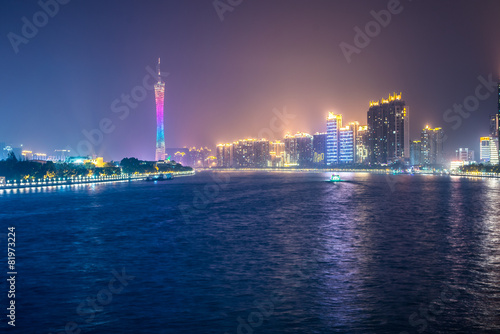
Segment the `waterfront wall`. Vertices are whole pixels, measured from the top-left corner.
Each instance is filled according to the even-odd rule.
[[[125,182],[145,180],[148,177],[153,175],[168,174],[170,173],[156,173],[154,174],[126,174],[114,176],[103,176],[81,177],[59,178],[32,180],[13,181],[9,180],[4,183],[0,184],[0,189],[9,189],[32,188],[44,187],[59,186],[78,184],[108,183],[111,182]],[[196,171],[190,171],[186,172],[170,172],[176,177],[180,177],[194,175]]]

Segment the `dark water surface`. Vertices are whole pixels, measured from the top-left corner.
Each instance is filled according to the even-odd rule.
[[[25,191],[0,191],[0,243],[3,257],[0,307],[3,311],[0,331],[18,333],[260,333],[500,333],[500,181],[495,179],[473,179],[433,176],[341,174],[349,182],[335,183],[324,182],[330,175],[319,173],[206,173],[162,183],[136,182],[77,186],[66,188]],[[16,226],[17,281],[16,286],[16,329],[7,326],[6,242],[8,226]]]

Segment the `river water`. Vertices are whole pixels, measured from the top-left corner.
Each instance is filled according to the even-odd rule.
[[[340,174],[346,182],[327,183],[330,173],[221,173],[203,172],[193,176],[155,183],[142,181],[26,190],[0,191],[0,242],[4,260],[0,308],[7,308],[7,227],[14,226],[16,234],[16,329],[9,328],[4,313],[0,328],[22,333],[406,333],[500,333],[500,180],[418,175]]]

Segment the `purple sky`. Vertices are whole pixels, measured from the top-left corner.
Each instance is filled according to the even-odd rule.
[[[222,22],[211,1],[191,0],[173,1],[73,0],[63,6],[25,43],[18,44],[16,53],[11,41],[13,34],[22,36],[23,16],[31,22],[41,8],[36,1],[5,0],[0,3],[1,66],[0,87],[0,142],[6,142],[49,153],[54,149],[70,146],[75,150],[85,137],[82,131],[96,129],[104,118],[112,121],[113,131],[102,136],[93,148],[107,159],[120,159],[128,155],[153,160],[155,148],[155,119],[154,94],[149,90],[144,100],[129,108],[129,116],[113,112],[111,104],[123,94],[140,93],[147,66],[155,69],[157,57],[162,57],[162,71],[166,72],[165,125],[167,147],[209,146],[245,137],[255,137],[266,130],[283,126],[280,122],[271,123],[275,116],[273,109],[284,110],[296,117],[287,119],[286,130],[312,133],[325,130],[325,119],[328,111],[342,112],[345,120],[365,123],[369,101],[386,97],[394,91],[403,93],[403,98],[410,107],[412,138],[418,138],[420,131],[426,124],[443,127],[448,137],[444,148],[450,153],[460,146],[478,149],[479,137],[488,134],[488,115],[497,111],[496,92],[479,103],[479,107],[455,130],[452,122],[445,122],[443,115],[446,110],[475,94],[479,76],[499,78],[500,4],[499,0],[467,1],[401,0],[397,14],[392,14],[391,22],[377,32],[368,45],[353,55],[349,64],[339,45],[343,42],[354,45],[355,27],[361,28],[374,19],[370,12],[386,9],[393,1],[277,0],[243,0],[241,4],[224,13]],[[282,136],[284,131],[274,131],[275,138]]]

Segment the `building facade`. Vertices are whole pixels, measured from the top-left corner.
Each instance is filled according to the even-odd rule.
[[[480,137],[480,161],[486,163],[495,164],[499,164],[498,151],[498,137]]]
[[[339,137],[340,129],[342,126],[342,115],[338,115],[330,112],[327,118],[327,136],[326,159],[327,165],[337,165],[339,162]]]
[[[443,138],[444,134],[442,128],[431,128],[427,126],[422,130],[421,137],[421,164],[429,165],[442,164],[444,163],[443,146]]]
[[[285,157],[285,145],[283,141],[281,141],[277,140],[277,141],[270,142],[270,160],[268,163],[268,167],[284,167]]]
[[[369,159],[371,163],[382,164],[403,160],[409,158],[409,113],[405,103],[402,99],[402,95],[395,94],[379,101],[371,101],[369,109],[367,113],[368,131],[368,143]]]
[[[261,140],[256,140],[252,143],[254,143],[254,154],[252,163],[253,167],[258,168],[264,168],[268,166],[268,162],[270,159],[270,143],[269,141],[264,139],[259,139]]]
[[[254,150],[253,139],[245,139],[243,140],[239,140],[233,143],[233,167],[238,168],[249,168],[253,167],[253,161]]]
[[[346,126],[339,129],[339,164],[351,164],[355,162],[356,154],[356,142],[357,132],[359,125],[357,122],[351,122]]]
[[[327,134],[325,133],[315,133],[313,136],[313,165],[317,167],[322,167],[326,166],[326,152],[327,138]]]
[[[270,144],[268,140],[262,139],[244,139],[236,141],[232,145],[232,156],[230,166],[237,168],[262,168],[267,167],[271,158],[270,153]]]
[[[455,155],[455,160],[458,161],[463,161],[465,162],[474,161],[474,151],[467,148],[460,148],[456,150]]]
[[[410,146],[410,164],[413,166],[417,166],[421,164],[422,163],[421,156],[421,141],[419,140],[417,141],[411,141]]]
[[[297,162],[300,167],[308,167],[312,166],[313,158],[313,138],[310,134],[304,133],[295,133],[297,156]]]
[[[368,162],[368,127],[365,125],[361,126],[359,126],[358,129],[356,137],[356,161],[354,161],[358,164],[364,164]]]
[[[229,144],[221,144],[217,145],[217,166],[223,168],[229,168],[233,166],[232,160],[233,158],[233,144],[227,143]]]

